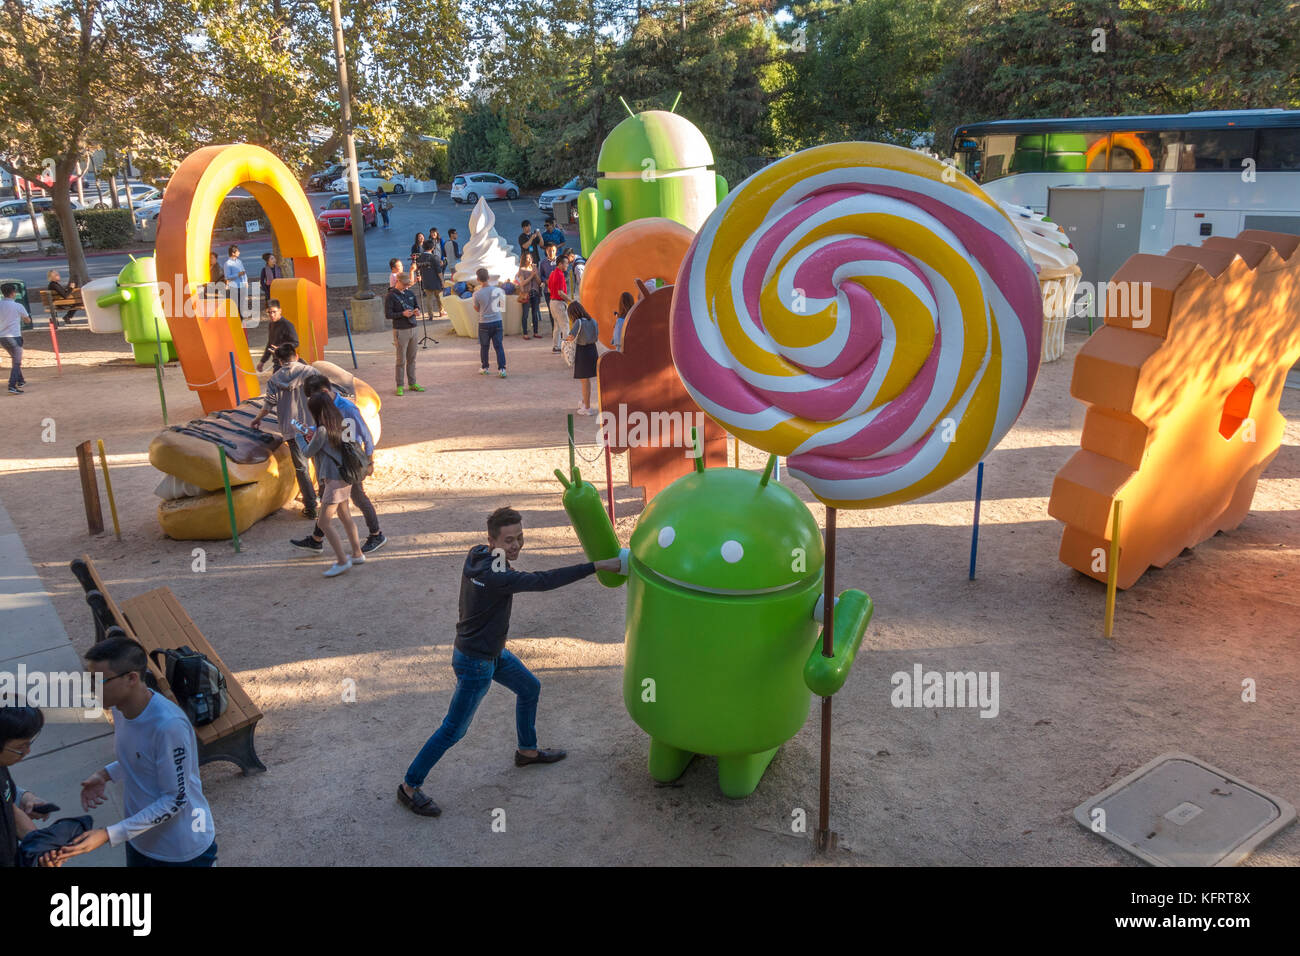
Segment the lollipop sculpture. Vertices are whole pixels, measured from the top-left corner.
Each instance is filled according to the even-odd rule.
[[[812,148],[774,164],[742,183],[705,222],[683,264],[676,283],[671,328],[674,360],[682,380],[705,412],[748,443],[789,458],[789,470],[829,507],[884,507],[931,493],[961,476],[983,458],[1013,426],[1032,388],[1040,355],[1042,307],[1035,269],[1010,220],[978,186],[955,170],[919,153],[882,144],[848,143]]]
[[[1032,388],[1041,354],[1042,305],[1034,266],[1010,219],[975,183],[948,166],[919,153],[882,144],[844,143],[813,148],[777,162],[748,179],[723,200],[701,229],[679,271],[672,308],[671,333],[674,362],[686,387],[707,414],[754,446],[788,457],[789,468],[827,507],[823,653],[832,656],[835,509],[884,507],[931,493],[963,475],[993,449],[1018,418]],[[828,843],[830,696],[824,696],[818,845]]]

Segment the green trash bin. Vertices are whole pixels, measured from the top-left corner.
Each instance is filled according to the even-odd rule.
[[[28,318],[22,321],[21,326],[23,330],[29,330],[33,328],[33,324],[31,318],[31,307],[28,298],[27,288],[23,280],[16,278],[0,278],[0,286],[11,283],[18,287],[18,291],[15,298],[23,304],[26,309],[28,314]]]

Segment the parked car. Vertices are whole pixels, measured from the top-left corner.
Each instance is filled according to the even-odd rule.
[[[342,163],[332,163],[323,170],[312,174],[307,180],[307,192],[319,192],[328,190],[333,182],[343,173],[344,167]]]
[[[555,202],[566,202],[573,203],[581,192],[580,177],[575,176],[559,188],[543,192],[538,198],[538,206],[541,211],[551,213]]]
[[[6,200],[0,203],[0,241],[31,240],[35,238],[26,198]],[[47,230],[43,213],[53,209],[53,199],[48,196],[36,196],[31,199],[36,214],[40,237],[47,238]],[[74,209],[79,208],[78,202],[74,196],[70,201]]]
[[[337,193],[332,195],[318,216],[318,225],[326,235],[338,232],[352,232],[350,199],[347,193]],[[368,195],[362,195],[362,207],[364,228],[369,229],[377,224],[377,208],[373,198]]]
[[[119,207],[125,209],[128,205],[127,196],[130,192],[132,206],[162,198],[162,192],[151,184],[134,182],[129,184],[128,190],[118,189],[117,196]],[[112,201],[106,188],[102,197],[96,192],[86,191],[86,201],[90,209],[103,209],[112,208]]]
[[[359,169],[359,183],[362,189],[377,193],[381,192],[403,194],[413,189],[416,181],[410,177],[400,174],[388,176],[378,172]],[[348,188],[349,178],[345,175],[334,181],[332,188],[337,192],[346,192]]]
[[[493,173],[480,172],[462,174],[455,176],[452,183],[450,194],[452,199],[459,203],[463,202],[474,204],[482,196],[490,201],[496,199],[516,199],[519,194],[519,188],[516,184]]]

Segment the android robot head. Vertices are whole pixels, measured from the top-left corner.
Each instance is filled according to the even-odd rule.
[[[600,175],[596,188],[584,190],[577,201],[583,255],[589,257],[597,244],[612,229],[637,219],[652,217],[670,218],[696,231],[727,192],[727,182],[709,168],[714,161],[712,151],[700,130],[684,117],[661,109],[630,115],[611,131],[602,144],[597,166]]]

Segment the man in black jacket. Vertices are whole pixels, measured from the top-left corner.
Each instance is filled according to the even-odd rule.
[[[506,648],[513,594],[520,592],[552,590],[574,582],[601,570],[618,571],[622,565],[619,557],[539,572],[521,572],[509,567],[523,547],[522,518],[509,506],[497,509],[487,520],[489,545],[475,545],[467,556],[461,580],[458,624],[452,659],[457,685],[446,717],[436,732],[429,738],[409,768],[397,794],[399,801],[421,816],[439,816],[440,808],[420,788],[429,772],[445,752],[463,737],[479,705],[494,680],[516,693],[516,717],[518,748],[515,755],[516,766],[555,762],[567,756],[564,750],[537,750],[535,719],[541,682]]]
[[[421,392],[426,390],[416,382],[415,365],[417,351],[416,324],[420,312],[414,294],[409,287],[410,283],[405,274],[399,274],[385,297],[385,316],[392,322],[396,357],[396,394],[402,397],[407,381],[412,391]]]
[[[269,320],[267,344],[261,359],[256,366],[256,371],[261,372],[268,359],[273,359],[273,372],[280,368],[281,362],[274,358],[275,349],[282,344],[289,343],[297,350],[300,344],[296,331],[291,322],[283,317],[281,304],[278,299],[269,299],[267,303],[267,312]]]

